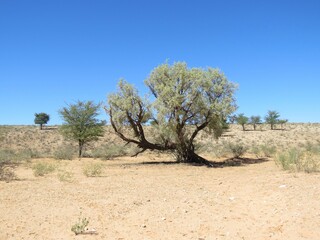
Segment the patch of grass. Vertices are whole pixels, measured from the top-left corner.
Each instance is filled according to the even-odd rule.
[[[53,155],[55,159],[62,160],[72,160],[75,152],[73,147],[68,145],[66,146],[60,147],[55,151]]]
[[[69,183],[73,182],[73,173],[66,171],[62,171],[58,173],[58,179],[62,182],[69,182]]]
[[[14,168],[22,161],[20,160],[25,160],[27,157],[23,154],[21,152],[17,152],[13,150],[7,149],[4,149],[0,150],[0,181],[4,181],[8,182],[17,179],[17,177],[14,172]]]
[[[87,164],[83,169],[83,172],[85,176],[90,177],[94,177],[101,176],[101,173],[102,175],[104,169],[104,165],[100,163],[89,163],[91,164]]]
[[[112,144],[108,145],[105,145],[98,148],[93,151],[92,152],[92,156],[95,158],[99,158],[105,160],[114,159],[114,158],[127,155],[129,149],[127,149],[123,146],[119,145]]]
[[[39,162],[33,165],[32,164],[32,168],[34,175],[34,176],[38,177],[39,176],[43,176],[53,172],[56,170],[56,166],[54,164],[50,163],[43,162]]]
[[[277,149],[274,145],[270,144],[262,144],[264,145],[260,145],[261,152],[262,152],[264,157],[270,157],[274,156],[277,150]]]
[[[275,159],[277,164],[284,170],[286,170],[294,172],[305,172],[309,173],[316,172],[320,172],[320,154],[316,154],[309,151],[296,150],[298,149],[294,148],[293,148],[288,151],[277,155],[276,159]]]

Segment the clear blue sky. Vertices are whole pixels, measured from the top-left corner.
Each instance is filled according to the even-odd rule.
[[[285,118],[292,122],[320,122],[320,0],[314,0],[225,0],[163,0],[159,1],[145,0],[100,0],[85,1],[81,0],[0,0],[0,124],[33,124],[35,112],[47,112],[51,117],[49,124],[58,124],[62,122],[57,112],[62,107],[77,100],[92,100],[96,102],[106,102],[107,94],[116,90],[117,81],[122,77],[134,84],[142,92],[146,92],[143,82],[153,68],[167,60],[171,63],[178,61],[186,61],[190,67],[218,67],[225,73],[228,79],[239,84],[237,93],[238,113],[264,116],[268,110],[277,110]],[[102,111],[101,118],[108,118]]]

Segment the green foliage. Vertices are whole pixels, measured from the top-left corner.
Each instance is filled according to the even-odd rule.
[[[188,68],[186,63],[178,62],[171,66],[167,63],[159,66],[153,70],[145,82],[151,93],[153,102],[139,96],[138,92],[134,87],[123,80],[119,81],[119,92],[108,95],[108,108],[106,109],[110,117],[110,121],[117,135],[127,142],[134,143],[143,151],[147,149],[165,151],[175,152],[178,161],[187,162],[194,162],[201,159],[195,153],[194,141],[200,131],[207,130],[218,136],[222,134],[225,123],[228,116],[235,111],[236,107],[234,97],[234,93],[236,85],[228,81],[224,74],[217,69]],[[149,122],[153,130],[153,138],[157,141],[153,142],[145,136],[144,127]],[[132,130],[132,134],[126,134],[127,125]]]
[[[46,123],[50,120],[50,116],[48,114],[41,112],[43,113],[35,113],[35,117],[34,122],[35,124],[39,124],[40,126],[41,131],[42,129],[43,124],[48,124]]]
[[[94,177],[101,176],[101,173],[102,175],[104,169],[104,165],[100,163],[89,163],[91,164],[87,164],[83,169],[83,172],[85,176],[90,177]]]
[[[277,150],[276,146],[273,145],[268,143],[269,144],[266,144],[260,145],[261,152],[262,152],[264,157],[272,157],[277,151]]]
[[[100,158],[104,160],[107,160],[122,156],[124,156],[128,154],[128,150],[123,146],[114,144],[108,144],[110,145],[105,145],[98,148],[93,151],[92,152],[92,156],[95,158]]]
[[[250,119],[250,124],[252,124],[254,128],[254,130],[256,130],[256,126],[257,124],[261,124],[261,117],[259,116],[251,116]]]
[[[75,234],[76,235],[84,233],[89,223],[89,219],[85,218],[82,218],[80,213],[80,216],[77,223],[76,223],[72,226],[71,231],[73,231]]]
[[[236,122],[242,126],[243,130],[244,132],[245,130],[245,124],[247,124],[249,119],[250,118],[246,117],[242,112],[240,115],[239,113],[237,117],[236,118]]]
[[[233,157],[234,158],[238,158],[244,155],[248,149],[247,147],[242,144],[244,143],[238,142],[228,142],[226,146],[228,150],[232,153]]]
[[[83,149],[84,145],[91,141],[95,141],[104,134],[104,129],[105,121],[101,121],[97,119],[99,108],[100,110],[100,104],[95,104],[91,101],[84,102],[78,101],[77,103],[68,105],[68,107],[62,108],[59,112],[64,121],[64,124],[60,128],[61,133],[68,139],[71,139],[77,141],[79,146],[79,157],[82,157]]]
[[[64,146],[62,146],[55,150],[54,154],[53,154],[55,159],[60,160],[72,160],[75,152],[72,146],[68,145]]]
[[[34,176],[38,177],[39,176],[43,176],[50,173],[54,172],[56,170],[56,166],[54,164],[43,162],[38,162],[32,166],[32,171],[33,169]]]
[[[281,126],[281,129],[285,129],[283,127],[284,123],[285,125],[288,121],[288,119],[280,119],[279,121],[278,119],[278,124],[282,125]]]
[[[274,125],[278,123],[280,115],[277,111],[268,111],[267,115],[265,117],[265,122],[268,124],[270,124],[271,128],[272,131],[274,129]]]
[[[282,169],[290,171],[294,171],[301,172],[301,171],[309,173],[315,172],[319,172],[320,170],[320,154],[315,154],[307,151],[299,150],[295,149],[297,148],[293,148],[286,152],[279,154],[276,158],[276,162]]]

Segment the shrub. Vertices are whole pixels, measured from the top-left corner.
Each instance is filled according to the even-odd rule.
[[[232,153],[233,157],[234,158],[238,158],[245,154],[247,150],[247,147],[242,144],[241,142],[235,142],[237,143],[228,142],[226,146],[228,150]]]
[[[61,147],[56,150],[53,155],[54,155],[54,158],[60,160],[72,160],[75,152],[73,148],[72,147],[67,145],[68,146]]]
[[[91,164],[87,164],[83,169],[83,173],[88,177],[92,177],[101,176],[101,175],[103,171],[104,165],[100,163],[89,163]]]
[[[314,172],[319,172],[320,170],[320,156],[319,154],[315,154],[307,151],[300,151],[294,148],[286,152],[279,154],[276,158],[276,162],[282,169],[290,171],[295,171],[299,172],[301,171],[309,173]]]
[[[124,156],[128,154],[128,149],[127,149],[123,146],[112,144],[110,145],[106,145],[99,147],[101,148],[96,149],[92,152],[92,156],[95,158],[100,158],[104,160],[107,160],[122,156]]]
[[[89,220],[86,218],[81,218],[81,213],[80,216],[77,223],[76,223],[72,226],[71,231],[73,231],[76,235],[84,233],[89,223]]]
[[[5,165],[2,165],[0,162],[0,181],[4,181],[9,182],[13,180],[17,179],[17,177],[13,170],[13,168],[9,166]]]
[[[264,144],[260,146],[260,148],[265,158],[266,157],[272,157],[276,152],[276,147],[274,145]]]
[[[43,176],[47,174],[51,173],[55,171],[56,167],[54,164],[42,162],[41,162],[34,164],[32,167],[33,172],[35,176]]]
[[[0,150],[0,181],[4,181],[8,182],[17,178],[13,170],[17,163],[17,156],[13,150],[3,149],[4,150]]]

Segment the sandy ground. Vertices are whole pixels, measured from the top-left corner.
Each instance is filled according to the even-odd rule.
[[[44,177],[34,177],[31,169],[21,165],[16,171],[20,180],[8,183],[0,182],[0,240],[19,239],[119,239],[268,239],[301,239],[316,240],[320,239],[320,174],[288,173],[280,170],[272,160],[232,167],[212,168],[179,164],[158,164],[171,158],[146,154],[135,158],[126,157],[104,162],[105,170],[101,177],[86,177],[82,172],[83,167],[90,162],[103,162],[99,160],[87,159],[59,162],[59,167],[73,173],[73,183],[60,181],[56,172]],[[82,216],[90,219],[88,227],[96,229],[98,235],[74,235],[70,227],[76,223],[81,212]],[[37,159],[32,162],[54,160]]]

